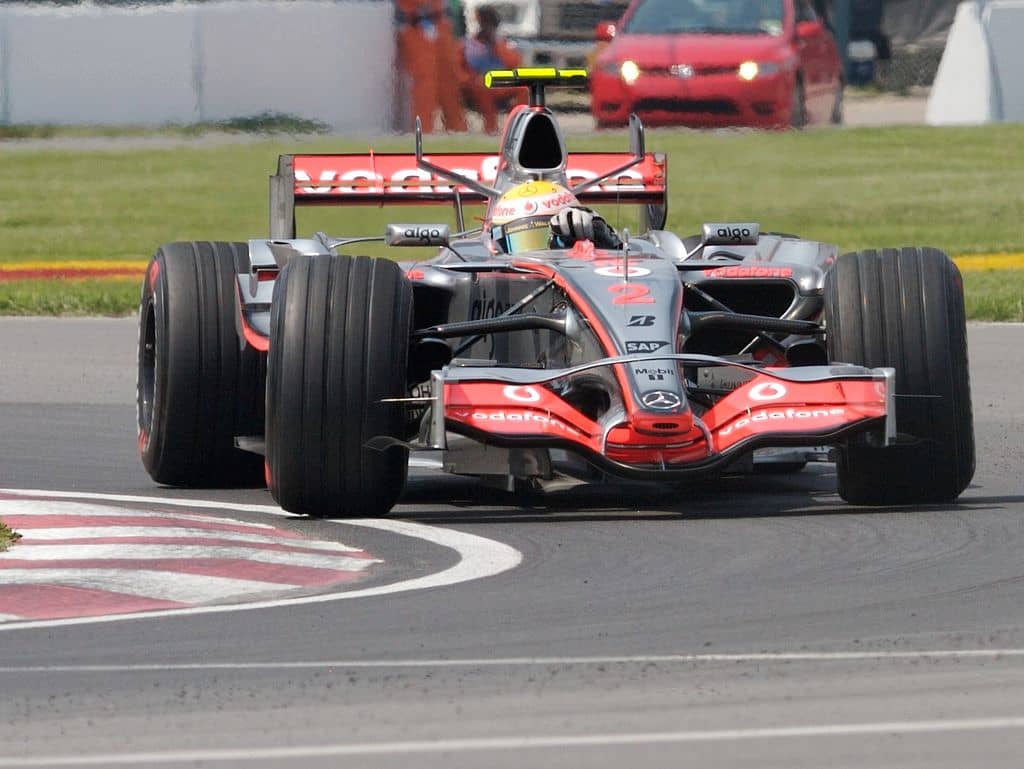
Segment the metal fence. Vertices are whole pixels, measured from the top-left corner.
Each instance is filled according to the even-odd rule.
[[[944,45],[927,44],[917,45],[909,45],[894,46],[890,61],[880,63],[876,85],[884,90],[900,93],[905,93],[915,88],[930,87],[934,81],[942,56]]]
[[[960,0],[882,0],[882,31],[890,39],[892,58],[880,66],[878,85],[886,90],[904,92],[912,88],[930,86],[934,80],[957,8]]]

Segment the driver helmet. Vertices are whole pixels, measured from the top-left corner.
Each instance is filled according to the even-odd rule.
[[[547,181],[530,181],[516,186],[505,192],[494,205],[491,212],[491,236],[498,250],[507,254],[519,254],[529,251],[546,249],[550,247],[551,234],[550,223],[552,217],[563,209],[580,205],[574,194],[562,185]]]

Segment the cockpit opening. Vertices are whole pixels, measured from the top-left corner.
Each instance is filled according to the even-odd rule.
[[[544,171],[556,170],[562,167],[564,161],[561,137],[550,115],[540,112],[531,115],[525,129],[518,153],[518,164],[525,169]]]

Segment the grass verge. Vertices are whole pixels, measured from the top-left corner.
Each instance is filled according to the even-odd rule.
[[[104,315],[113,316],[129,314],[136,311],[139,302],[141,277],[139,281],[122,279],[110,280],[29,280],[0,283],[0,315],[23,315],[27,316],[50,315]]]
[[[952,254],[1018,252],[1024,244],[1020,223],[1024,218],[1024,125],[1007,124],[968,128],[889,127],[844,130],[820,129],[789,133],[658,130],[648,132],[648,149],[669,154],[669,229],[682,233],[696,233],[704,221],[760,221],[763,228],[839,244],[844,251],[880,246],[935,245]],[[272,141],[230,145],[115,150],[27,149],[4,153],[0,169],[0,262],[82,259],[146,259],[161,242],[198,239],[243,240],[267,233],[267,177],[282,152],[366,152],[372,142],[331,137],[309,141]],[[133,308],[137,289],[100,280],[94,284],[0,284],[0,313],[118,313]],[[388,221],[451,221],[451,207],[389,208],[310,208],[299,212],[300,235],[322,230],[335,235],[379,234]],[[1001,273],[991,280],[965,276],[972,317],[1020,317],[1020,277]],[[568,137],[569,150],[624,150],[628,141],[622,132]],[[492,138],[427,137],[428,151],[495,149]],[[601,211],[615,226],[636,228],[632,210],[608,204]],[[413,151],[411,137],[373,140],[375,151]],[[379,255],[384,249],[369,245],[359,251]],[[419,251],[402,250],[402,258],[419,258]]]
[[[0,553],[6,550],[20,538],[20,535],[14,532],[1,521],[0,522]]]
[[[1013,322],[1024,322],[1024,271],[1014,270],[995,272],[968,272],[963,274],[967,318],[977,320]]]
[[[20,281],[0,284],[0,315],[67,315],[71,316],[98,315],[129,315],[137,311],[140,289],[140,281],[123,280],[80,280]],[[970,320],[1014,322],[1024,322],[1024,269],[993,272],[972,271],[963,273],[967,316]]]
[[[845,250],[911,244],[935,245],[953,254],[1021,251],[1024,209],[1024,123],[967,128],[890,127],[843,130],[824,129],[790,133],[649,131],[647,148],[669,154],[669,230],[696,233],[704,221],[760,221],[764,230],[784,231],[839,244]],[[6,152],[0,167],[0,228],[4,235],[0,260],[91,258],[147,258],[161,242],[212,238],[222,240],[257,238],[267,232],[267,177],[281,152],[367,152],[371,142],[332,137],[302,142],[273,141],[229,145],[83,152],[70,148]],[[304,209],[299,214],[300,233],[321,229],[336,235],[380,233],[387,221],[411,215],[412,221],[451,220],[450,206],[403,209],[361,207]],[[570,150],[625,150],[626,135],[617,132],[568,138]],[[427,137],[428,150],[494,150],[491,138]],[[372,142],[377,151],[413,151],[412,139],[390,137]],[[601,210],[613,224],[629,224],[628,208],[608,205]]]

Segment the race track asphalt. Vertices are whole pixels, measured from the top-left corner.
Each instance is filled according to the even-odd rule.
[[[512,546],[524,554],[521,566],[494,577],[442,588],[320,604],[60,627],[0,630],[0,766],[605,767],[1020,767],[1024,747],[1024,397],[1020,391],[1024,325],[982,325],[968,329],[979,463],[974,482],[957,505],[894,509],[853,509],[837,499],[830,465],[791,476],[760,476],[670,492],[621,487],[560,494],[524,507],[510,497],[418,469],[393,517],[481,535]],[[153,486],[135,456],[132,396],[135,331],[132,320],[0,319],[0,486],[184,497],[266,505],[265,490],[175,492]],[[328,522],[298,520],[286,524],[320,538],[343,537],[384,556],[391,569],[380,581],[447,567],[453,554],[431,544]]]

